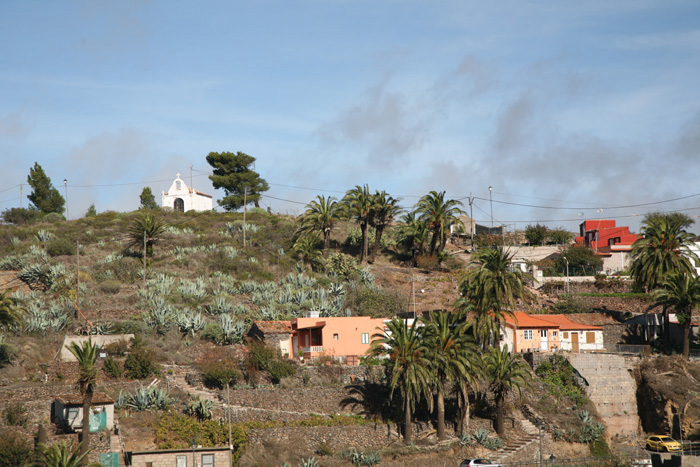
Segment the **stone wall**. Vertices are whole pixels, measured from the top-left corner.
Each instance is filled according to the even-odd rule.
[[[565,355],[570,362],[589,383],[587,390],[589,396],[605,425],[609,436],[636,437],[639,423],[636,394],[637,390],[636,382],[630,372],[637,364],[639,359],[609,354],[572,354]]]
[[[256,445],[263,446],[273,444],[293,444],[298,446],[300,452],[313,452],[318,449],[321,444],[325,444],[337,452],[353,447],[361,448],[366,451],[385,447],[392,442],[399,439],[395,429],[395,425],[373,424],[369,425],[338,426],[328,427],[292,427],[258,430],[250,430],[249,444],[253,449]]]

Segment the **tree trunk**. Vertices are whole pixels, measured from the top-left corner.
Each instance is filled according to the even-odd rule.
[[[410,401],[407,395],[405,397],[404,405],[405,403],[404,412],[404,441],[407,445],[412,442],[412,425]]]
[[[669,310],[665,305],[663,308],[664,327],[663,332],[663,346],[665,354],[670,355],[672,350],[670,335],[670,315]]]
[[[445,439],[445,406],[444,395],[442,390],[437,390],[437,435],[439,440]]]
[[[81,445],[80,450],[81,454],[85,453],[86,454],[89,450],[89,425],[90,411],[92,399],[92,393],[85,393],[83,400],[83,424],[81,438]],[[84,459],[84,465],[88,463],[87,454]]]
[[[330,247],[330,238],[331,230],[327,228],[323,230],[324,240],[324,255],[328,253],[327,252]]]
[[[504,407],[504,397],[501,393],[496,396],[496,410],[495,429],[500,437],[504,437],[505,433],[504,418],[505,420]]]
[[[437,230],[433,230],[433,232],[431,240],[429,252],[431,256],[433,255],[436,247],[437,242],[439,238],[439,234]]]
[[[689,349],[690,339],[691,323],[692,313],[683,325],[683,357],[685,360],[689,360]]]
[[[375,241],[373,245],[372,250],[368,262],[373,263],[380,247],[382,237],[384,228],[383,226],[377,226],[376,228]]]
[[[364,262],[367,256],[368,236],[368,226],[365,222],[360,224],[362,240],[360,259],[360,263]]]

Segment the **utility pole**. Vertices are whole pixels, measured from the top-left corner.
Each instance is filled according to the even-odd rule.
[[[67,179],[64,179],[64,183],[66,207],[66,219],[69,220],[68,200],[67,193]]]
[[[492,194],[492,186],[489,186],[490,205],[491,217],[491,228],[493,228],[493,213]],[[490,233],[492,233],[491,231]]]
[[[77,281],[76,292],[76,302],[78,306],[79,309],[80,306],[80,280],[79,275],[80,267],[79,262],[80,256],[79,252],[80,246],[79,242],[76,242],[77,267],[76,276]]]
[[[231,421],[230,402],[229,383],[228,380],[226,385],[227,395],[227,407],[226,405],[228,422],[229,434],[229,447],[232,451],[233,446],[232,445],[232,432]]]
[[[474,249],[474,237],[475,223],[473,219],[473,199],[471,191],[470,194],[469,198],[470,212],[470,220],[471,242],[471,246],[472,252]]]
[[[22,206],[23,190],[23,184],[20,184],[20,209],[22,209],[23,205]]]
[[[247,187],[244,187],[244,203],[243,224],[243,247],[245,247],[246,243],[246,220],[247,200]]]
[[[415,292],[414,277],[413,273],[411,277],[412,287],[412,293],[413,305],[414,319],[416,319],[416,309]]]
[[[539,436],[539,440],[540,448],[539,446],[540,467],[543,467],[543,460],[542,441],[542,429],[541,425],[538,425]]]
[[[143,278],[144,288],[146,285],[146,275],[147,261],[146,257],[147,253],[147,234],[145,230],[144,231],[144,235],[143,256]]]
[[[193,173],[192,175],[193,168],[191,164],[190,166],[190,187],[192,191],[192,195],[194,195],[193,178]]]

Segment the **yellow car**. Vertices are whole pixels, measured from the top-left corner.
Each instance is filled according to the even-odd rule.
[[[682,449],[681,444],[668,436],[650,436],[646,441],[646,449],[654,451],[666,451],[664,452],[681,451]]]

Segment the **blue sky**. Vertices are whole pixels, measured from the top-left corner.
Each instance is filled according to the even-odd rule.
[[[358,183],[402,197],[406,208],[432,189],[456,198],[475,196],[474,217],[485,224],[491,221],[488,186],[492,186],[494,222],[522,226],[537,222],[574,229],[585,218],[613,218],[636,229],[642,214],[655,210],[682,210],[692,216],[700,216],[700,5],[695,1],[503,1],[499,2],[346,0],[185,2],[179,1],[59,2],[3,0],[0,4],[0,150],[4,169],[0,173],[0,210],[20,205],[20,182],[25,184],[29,169],[37,161],[64,195],[63,178],[67,179],[69,217],[80,217],[93,202],[99,211],[137,209],[142,188],[150,185],[158,200],[177,172],[188,175],[192,164],[195,188],[220,197],[207,178],[206,155],[212,151],[242,151],[257,158],[256,170],[272,185],[264,201],[276,212],[297,213],[318,194],[338,196]]]

